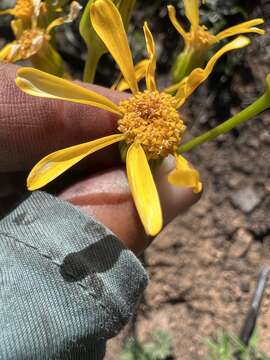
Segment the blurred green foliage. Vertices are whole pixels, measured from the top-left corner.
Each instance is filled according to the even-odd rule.
[[[208,352],[204,360],[270,360],[270,357],[264,354],[258,349],[259,343],[259,335],[255,332],[250,341],[249,345],[245,346],[237,337],[229,334],[221,330],[218,332],[216,340],[207,340]],[[153,333],[152,337],[152,341],[142,344],[133,337],[128,338],[124,345],[120,356],[120,360],[163,360],[174,359],[172,348],[172,342],[170,334],[168,332],[159,330]]]
[[[208,341],[208,345],[209,351],[207,356],[204,360],[270,360],[270,358],[264,354],[261,353],[258,348],[259,337],[255,332],[252,337],[250,343],[248,346],[243,345],[237,337],[227,334],[221,330],[218,334],[216,341],[210,340]]]
[[[152,341],[144,344],[140,344],[135,338],[129,338],[125,344],[123,348],[122,352],[120,356],[120,360],[164,360],[168,359],[171,355],[171,337],[167,332],[159,330],[152,334]]]

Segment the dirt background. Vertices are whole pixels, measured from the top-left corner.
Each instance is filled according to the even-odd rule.
[[[150,281],[136,315],[122,333],[109,342],[106,360],[118,360],[121,346],[126,337],[131,335],[143,342],[148,340],[156,329],[168,331],[173,339],[173,359],[182,360],[201,359],[207,354],[206,339],[217,335],[219,329],[238,335],[251,301],[259,273],[264,266],[270,266],[270,169],[270,136],[269,132],[270,112],[265,112],[248,123],[210,143],[204,144],[188,154],[188,158],[200,172],[204,185],[204,192],[200,201],[186,214],[182,214],[161,233],[142,258],[149,275]],[[264,90],[265,76],[270,70],[270,36],[252,36],[252,45],[245,49],[226,56],[219,63],[209,81],[199,88],[180,112],[189,129],[187,139],[206,131],[239,111],[256,99]],[[173,60],[183,45],[180,38],[169,22],[166,12],[166,5],[172,3],[178,6],[179,12],[183,13],[181,1],[156,0],[145,7],[145,1],[139,0],[130,27],[130,37],[136,62],[145,55],[145,47],[141,30],[144,19],[148,20],[155,37],[158,53],[159,82],[161,87],[170,83],[170,71]],[[270,28],[270,4],[268,0],[252,1],[228,0],[224,1],[209,0],[202,10],[202,19],[208,26],[217,30],[244,20],[246,15],[250,18],[262,15],[266,20],[266,30]],[[65,30],[69,36],[60,41],[60,50],[75,76],[80,76],[84,61],[81,41],[77,35],[77,29],[75,24],[73,30]],[[270,283],[263,302],[257,328],[260,339],[260,349],[270,356]],[[95,81],[100,84],[109,85],[107,78],[111,79],[115,68],[109,56],[104,56]],[[0,22],[0,32],[5,39],[12,39],[7,20]]]
[[[179,360],[202,359],[207,353],[206,338],[215,338],[219,329],[238,335],[249,307],[260,271],[265,266],[270,266],[270,225],[269,221],[270,209],[270,135],[269,131],[270,117],[269,112],[265,112],[248,123],[210,143],[205,144],[189,153],[188,158],[200,171],[204,185],[204,192],[200,201],[187,214],[181,215],[161,233],[144,255],[143,261],[150,277],[150,281],[136,315],[124,332],[110,342],[107,351],[106,360],[114,360],[119,358],[119,350],[125,337],[132,335],[142,342],[149,341],[153,332],[158,329],[169,332],[173,340],[173,358]],[[211,79],[194,94],[181,112],[189,127],[189,136],[197,135],[211,128],[239,111],[256,99],[264,91],[265,75],[270,71],[270,39],[268,35],[261,37],[252,36],[253,40],[252,45],[247,49],[227,56],[217,68]],[[161,68],[160,79],[162,85],[169,82],[169,75],[171,52],[181,47],[181,43],[175,43],[176,35],[166,22],[164,7],[154,12],[155,20],[150,22],[152,29],[156,30],[155,36],[161,59],[159,64]],[[241,5],[252,17],[269,15],[269,2],[245,2],[245,6],[238,1],[227,2],[212,2],[213,6],[217,6],[227,21],[227,25],[234,22],[236,17],[230,5]],[[260,349],[270,356],[270,286],[268,286],[263,302],[257,328],[260,341]],[[163,28],[167,28],[167,40],[164,36]],[[136,18],[140,20],[140,6]]]

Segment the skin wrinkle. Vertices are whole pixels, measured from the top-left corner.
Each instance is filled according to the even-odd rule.
[[[9,157],[5,158],[1,157],[1,168],[5,168],[5,170],[23,170],[26,166],[22,163],[26,160],[31,161],[31,154],[35,152],[39,144],[46,144],[47,141],[44,136],[44,134],[50,126],[50,131],[55,132],[53,121],[48,118],[45,114],[52,113],[52,108],[50,103],[45,104],[38,99],[27,97],[16,88],[14,80],[15,76],[15,67],[11,67],[3,73],[0,73],[1,77],[3,76],[3,86],[1,94],[1,99],[3,99],[11,105],[0,114],[5,114],[5,117],[1,116],[0,119],[1,121],[0,134],[7,135],[7,128],[9,132],[7,137],[1,136],[1,149],[6,152],[6,149],[12,149],[12,152]],[[25,121],[27,121],[28,125],[25,129]],[[20,117],[18,117],[18,106],[19,110]],[[6,160],[7,164],[2,164]],[[30,127],[31,122],[33,125]]]
[[[88,178],[87,185],[84,180],[78,182],[70,188],[66,189],[64,193],[62,193],[62,197],[69,200],[73,204],[79,206],[94,205],[115,205],[127,202],[132,202],[132,198],[131,194],[126,177],[125,172],[125,168],[119,169],[109,170],[106,172],[102,172],[98,174],[99,178],[100,179],[98,183],[94,179]]]
[[[121,168],[108,169],[105,171],[103,171],[96,174],[100,179],[98,184],[89,177],[87,186],[83,181],[79,181],[72,186],[72,191],[75,191],[78,196],[83,196],[86,194],[96,194],[102,192],[116,192],[120,195],[121,194],[131,194],[129,186],[127,181],[125,168],[124,166]],[[65,193],[69,195],[69,189],[66,189]]]
[[[95,206],[96,205],[117,205],[131,200],[131,196],[117,193],[108,192],[106,193],[99,194],[81,195],[77,195],[73,197],[69,198],[69,202],[70,202],[74,205],[80,206],[84,206],[90,204]]]
[[[71,107],[69,102],[59,101],[58,114],[62,122],[63,126],[68,129],[74,130],[74,121],[76,122],[77,130],[76,130],[79,142],[80,141],[85,138],[85,141],[89,141],[89,137],[94,129],[95,137],[110,135],[116,132],[117,128],[117,115],[110,113],[107,111],[93,107],[91,109],[91,113],[92,121],[90,121],[89,114],[89,106],[87,105],[73,103]],[[119,102],[119,94],[113,94],[114,96],[107,90],[95,85],[91,85],[91,89],[95,91],[99,92],[108,97],[114,102],[117,103]],[[85,85],[78,81],[74,81],[79,85],[85,88],[87,88]],[[99,127],[97,129],[97,123],[101,117],[102,121],[98,123]]]

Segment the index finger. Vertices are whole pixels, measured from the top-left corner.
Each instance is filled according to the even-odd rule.
[[[6,64],[0,64],[0,71],[0,168],[0,172],[11,172],[29,170],[36,162],[49,153],[59,149],[96,139],[105,136],[113,134],[117,131],[117,116],[107,111],[85,105],[71,103],[64,101],[40,98],[27,95],[17,88],[15,81],[17,66]],[[113,166],[120,163],[119,153],[116,145],[100,151],[84,161],[84,165],[95,170]],[[124,94],[94,85],[86,85],[91,89],[107,97],[116,104],[127,96]]]

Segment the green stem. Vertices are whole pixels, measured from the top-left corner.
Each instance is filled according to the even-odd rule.
[[[206,60],[207,54],[207,49],[199,51],[200,50],[196,51],[195,49],[189,48],[185,48],[185,50],[179,54],[173,66],[172,70],[172,74],[174,82],[177,83],[184,79],[187,76],[196,68],[200,67],[204,67],[203,66]]]
[[[253,103],[239,113],[234,116],[216,127],[205,133],[197,137],[196,137],[179,147],[177,153],[183,153],[195,148],[199,145],[203,144],[204,142],[213,140],[218,137],[218,136],[228,132],[235,127],[246,122],[247,121],[265,110],[270,107],[269,100],[269,94],[265,93],[258,99]]]
[[[98,63],[102,54],[98,51],[93,50],[95,49],[89,49],[88,52],[86,60],[84,69],[83,80],[84,82],[93,83],[94,81],[95,76]]]

